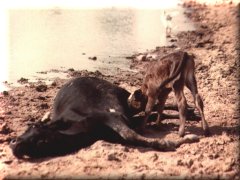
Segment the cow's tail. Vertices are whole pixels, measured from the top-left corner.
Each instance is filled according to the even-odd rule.
[[[194,134],[188,134],[190,135],[186,135],[178,141],[176,143],[175,141],[175,146],[178,147],[183,144],[188,143],[200,142],[199,141],[199,136],[198,136]]]
[[[193,134],[189,134],[177,141],[164,140],[160,140],[160,146],[156,147],[158,146],[156,144],[155,148],[160,150],[163,151],[173,151],[181,145],[183,144],[190,143],[199,142],[199,138],[198,136]]]
[[[199,141],[199,137],[198,136],[193,134],[191,134],[184,136],[184,137],[177,141],[174,141],[161,139],[155,140],[157,139],[151,139],[151,138],[147,140],[150,142],[152,148],[162,151],[173,151],[177,149],[175,148],[177,148],[183,144],[190,143],[194,143]]]

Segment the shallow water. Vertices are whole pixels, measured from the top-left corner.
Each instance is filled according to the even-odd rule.
[[[46,71],[52,69],[67,68],[73,68],[77,70],[85,69],[93,71],[98,70],[105,73],[114,74],[118,68],[123,69],[129,69],[130,60],[126,59],[125,56],[130,56],[135,53],[146,51],[148,49],[153,49],[157,46],[166,45],[167,43],[165,32],[166,22],[163,9],[143,9],[125,8],[85,9],[62,9],[57,8],[53,9],[27,9],[9,10],[9,26],[8,59],[5,67],[0,68],[7,68],[7,75],[2,77],[1,81],[5,80],[13,82],[22,77],[30,79],[37,74],[35,72]],[[193,27],[183,15],[183,9],[179,7],[164,10],[173,17],[171,24],[173,32],[193,29]],[[97,57],[96,61],[90,60],[89,57]]]

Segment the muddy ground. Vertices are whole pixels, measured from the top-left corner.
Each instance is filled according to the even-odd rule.
[[[203,137],[199,121],[187,121],[186,132],[200,135],[200,142],[196,143],[183,145],[173,152],[159,152],[149,148],[136,147],[110,143],[103,141],[98,141],[89,147],[80,150],[74,153],[61,157],[45,158],[29,161],[18,160],[12,154],[8,145],[11,139],[24,131],[28,125],[40,120],[46,112],[51,111],[53,100],[58,90],[66,80],[56,78],[47,86],[43,80],[33,84],[22,78],[19,82],[24,86],[10,89],[10,91],[1,93],[0,100],[0,178],[5,179],[14,178],[18,179],[35,178],[90,178],[149,179],[164,179],[168,178],[175,179],[240,179],[239,168],[239,83],[239,30],[240,6],[234,1],[221,1],[216,4],[205,4],[204,0],[186,1],[183,5],[186,9],[185,15],[196,24],[196,31],[182,32],[168,39],[173,43],[168,47],[158,47],[154,50],[128,57],[132,63],[131,68],[138,72],[123,71],[119,69],[115,75],[104,75],[100,72],[79,71],[71,69],[65,71],[69,79],[81,76],[96,76],[110,81],[132,92],[141,86],[144,70],[148,63],[168,53],[180,48],[194,54],[196,58],[196,73],[199,91],[203,98],[205,106],[205,115],[212,133],[210,137]],[[175,140],[179,138],[177,134],[179,120],[164,120],[163,126],[153,130],[145,136],[150,137],[155,137]],[[189,105],[193,103],[191,95],[186,89],[186,95]],[[172,93],[168,101],[173,104],[174,100]]]

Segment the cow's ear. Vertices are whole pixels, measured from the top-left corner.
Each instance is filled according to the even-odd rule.
[[[87,132],[87,127],[83,127],[85,126],[80,122],[72,122],[70,126],[69,127],[69,128],[62,130],[58,130],[59,133],[66,135],[74,135]]]
[[[82,115],[72,110],[66,110],[63,114],[58,121],[55,121],[58,123],[57,128],[59,133],[67,135],[75,135],[81,133],[86,132],[88,127],[87,126],[86,119],[86,115]]]

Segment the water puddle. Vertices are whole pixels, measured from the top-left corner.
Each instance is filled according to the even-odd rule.
[[[8,38],[6,40],[7,49],[5,50],[6,58],[2,58],[0,66],[1,76],[0,81],[15,82],[22,77],[32,80],[40,74],[36,72],[47,71],[52,69],[69,68],[73,68],[76,70],[82,70],[84,69],[92,71],[98,70],[105,73],[114,75],[117,69],[129,70],[130,60],[125,58],[136,53],[143,52],[149,49],[153,49],[157,46],[161,46],[169,44],[166,38],[166,25],[170,22],[173,34],[179,31],[192,30],[193,26],[184,16],[182,8],[175,3],[175,4],[162,10],[161,6],[147,9],[131,7],[115,7],[87,9],[60,8],[28,9],[21,8],[19,9],[7,9]],[[171,22],[166,20],[167,14],[172,17]],[[54,76],[59,77],[56,73]]]

